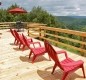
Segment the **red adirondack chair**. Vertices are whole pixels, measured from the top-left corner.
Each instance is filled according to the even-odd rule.
[[[10,31],[14,38],[15,38],[14,43],[15,45],[17,40],[14,32],[15,31],[10,28]]]
[[[42,47],[40,43],[41,42],[34,42],[28,43],[27,39],[25,38],[23,34],[22,34],[24,41],[28,48],[31,50],[29,56],[29,60],[31,56],[33,53],[32,63],[34,63],[35,59],[39,56],[44,54],[45,53],[46,53],[45,47]],[[31,47],[31,45],[32,45],[32,46]],[[39,46],[36,46],[37,45]]]
[[[49,55],[55,63],[53,68],[52,73],[53,74],[56,68],[57,67],[58,67],[63,70],[64,73],[63,76],[62,80],[66,80],[67,75],[72,72],[80,68],[82,68],[84,78],[85,78],[84,65],[83,67],[84,62],[81,60],[75,61],[68,57],[66,52],[64,51],[55,51],[54,49],[46,39],[44,42],[44,43],[47,51]],[[66,59],[64,59],[64,60],[60,62],[58,56],[58,54],[62,54],[60,53],[64,53],[66,57]]]
[[[22,38],[22,35],[20,34],[15,30],[14,31],[15,37],[17,41],[17,43],[15,44],[19,44],[20,47],[20,42],[19,38],[23,39]]]
[[[26,45],[24,41],[23,37],[20,33],[19,35],[18,33],[15,29],[14,32],[17,40],[19,44],[19,49],[20,49],[22,45],[22,49],[23,51]],[[32,43],[32,39],[30,38],[26,40],[30,43],[31,41]]]
[[[28,40],[27,37],[26,38],[22,32],[22,34],[23,40],[25,44],[29,49],[30,47],[29,48],[30,44],[31,43],[33,42],[32,38]]]

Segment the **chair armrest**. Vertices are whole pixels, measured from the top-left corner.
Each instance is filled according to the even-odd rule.
[[[28,38],[30,39],[26,39],[28,40],[26,41],[33,42],[32,38]]]
[[[76,66],[80,65],[84,63],[82,60],[78,60],[78,61],[71,62],[66,64],[61,64],[66,67]]]
[[[55,52],[58,54],[65,54],[65,57],[68,58],[67,53],[65,50],[60,50]]]
[[[34,48],[36,48],[35,45],[36,44],[38,44],[41,48],[41,46],[40,42],[31,42],[30,45],[32,44]]]

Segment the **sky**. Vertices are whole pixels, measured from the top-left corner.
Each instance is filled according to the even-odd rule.
[[[9,7],[13,4],[15,4],[15,3],[21,7],[24,7],[29,13],[31,11],[34,6],[37,6],[35,7],[40,6],[45,10],[48,10],[46,11],[55,16],[86,16],[86,0],[0,0],[2,3],[2,5],[0,5],[0,8],[7,9]]]

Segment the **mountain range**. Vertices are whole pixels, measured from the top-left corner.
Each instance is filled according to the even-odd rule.
[[[71,29],[80,30],[82,29],[80,28],[86,27],[86,16],[55,16],[57,21],[60,22],[61,22],[67,26],[67,28]]]

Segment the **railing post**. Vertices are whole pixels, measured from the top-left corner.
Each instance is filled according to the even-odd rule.
[[[55,41],[59,42],[58,41],[58,38],[56,37],[55,36]],[[54,34],[57,35],[58,35],[58,32],[55,31]],[[58,44],[54,44],[57,46],[58,46]]]
[[[46,37],[46,31],[47,30],[43,29],[44,33],[44,37]]]
[[[39,28],[39,39],[41,39],[41,28]]]
[[[81,39],[84,43],[85,41],[85,37],[81,37]],[[85,49],[86,46],[83,44],[81,46],[82,49]],[[85,54],[82,50],[81,54],[82,52],[82,54],[80,55],[85,56],[86,52]]]
[[[55,31],[55,35],[58,35],[58,32]],[[59,38],[55,37],[55,40],[58,41],[58,39]]]
[[[28,29],[28,37],[30,33],[29,31],[29,27]]]

